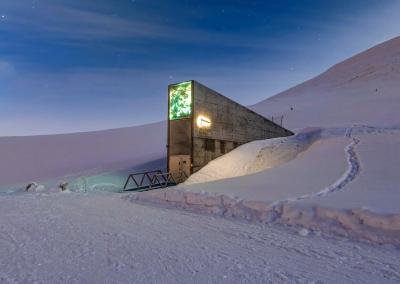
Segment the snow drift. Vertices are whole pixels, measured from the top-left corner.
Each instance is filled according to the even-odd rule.
[[[299,154],[304,151],[316,141],[320,135],[321,129],[317,128],[302,129],[297,135],[286,137],[255,141],[245,144],[235,149],[229,153],[212,161],[205,167],[188,178],[184,185],[189,185],[204,182],[247,175],[255,173],[272,168],[287,162],[295,158]]]
[[[220,195],[205,193],[198,193],[177,189],[171,189],[167,190],[163,190],[144,192],[130,195],[129,200],[149,202],[170,205],[192,211],[217,215],[227,217],[236,218],[265,223],[277,223],[300,226],[314,230],[328,233],[332,233],[353,239],[364,240],[376,243],[400,245],[400,214],[378,214],[369,210],[360,208],[355,209],[339,210],[323,207],[317,204],[310,204],[287,202],[282,202],[275,204],[269,204],[261,201],[249,200],[245,200],[225,195]]]

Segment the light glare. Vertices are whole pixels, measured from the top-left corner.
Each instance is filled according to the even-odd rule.
[[[204,116],[198,116],[197,121],[197,126],[200,128],[207,128],[211,126],[211,120],[208,118]]]

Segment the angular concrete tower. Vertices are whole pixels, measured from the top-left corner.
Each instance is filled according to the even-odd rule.
[[[293,135],[293,133],[258,114],[199,83],[192,80],[168,86],[169,99],[168,104],[168,140],[167,144],[168,150],[167,166],[169,172],[185,172],[187,176],[199,170],[210,161],[230,151],[240,145],[251,141]]]

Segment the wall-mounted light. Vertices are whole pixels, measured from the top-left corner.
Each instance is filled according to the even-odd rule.
[[[198,116],[197,121],[197,126],[200,128],[207,128],[211,126],[211,120],[209,118],[202,116]]]

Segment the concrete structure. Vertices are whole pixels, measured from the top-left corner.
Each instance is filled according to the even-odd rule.
[[[240,145],[251,141],[293,135],[293,133],[245,107],[195,81],[189,81],[181,83],[170,85],[168,89],[169,97],[168,111],[169,115],[168,120],[168,171],[175,172],[184,171],[188,176],[202,168],[210,161],[230,151]]]

